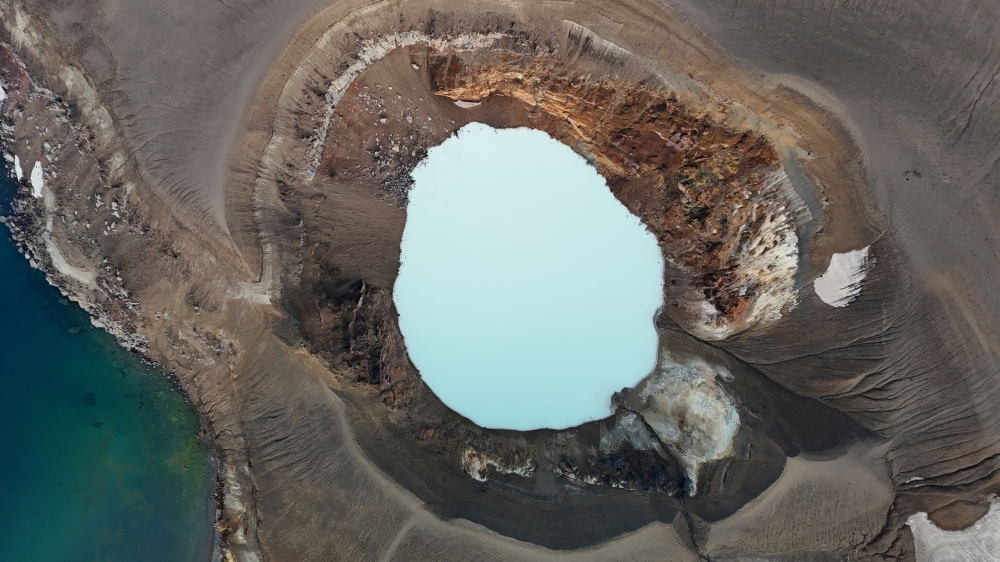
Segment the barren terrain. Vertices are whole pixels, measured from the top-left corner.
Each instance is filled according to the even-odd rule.
[[[40,162],[44,188],[25,178],[10,223],[25,254],[101,325],[174,375],[200,410],[220,463],[218,555],[237,560],[617,560],[914,560],[918,553],[908,521],[918,512],[943,529],[967,529],[986,513],[1000,487],[997,252],[997,55],[982,23],[990,4],[939,13],[930,3],[646,2],[406,1],[155,3],[131,0],[81,2],[0,0],[0,78],[6,151],[26,169]],[[643,384],[614,395],[615,416],[565,431],[485,431],[446,408],[426,387],[407,357],[391,301],[411,171],[428,150],[471,121],[542,129],[586,157],[607,180],[613,193],[656,234],[667,262],[665,308],[656,320],[662,346],[658,367]],[[869,248],[857,298],[841,308],[828,305],[812,288],[835,253]]]

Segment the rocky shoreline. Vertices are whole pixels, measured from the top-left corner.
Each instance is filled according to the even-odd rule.
[[[40,167],[44,186],[22,184],[8,223],[23,254],[121,344],[165,369],[200,413],[217,461],[218,559],[245,561],[326,559],[500,559],[648,557],[735,559],[742,555],[858,556],[870,560],[913,559],[906,519],[917,510],[935,514],[955,501],[976,502],[997,486],[987,419],[967,431],[969,440],[924,456],[920,430],[932,422],[959,424],[970,416],[928,419],[938,395],[909,399],[907,380],[931,381],[947,395],[931,356],[915,361],[909,342],[931,351],[955,337],[938,330],[928,293],[915,290],[901,246],[874,209],[860,152],[837,115],[796,91],[741,69],[674,12],[639,1],[467,6],[346,2],[321,7],[289,40],[246,96],[247,110],[229,143],[218,198],[194,188],[180,163],[187,142],[168,155],[148,151],[171,132],[136,116],[157,104],[133,107],[93,65],[62,48],[62,31],[38,9],[13,0],[0,5],[0,81],[7,90],[2,131],[8,152]],[[667,311],[657,319],[662,348],[658,370],[641,386],[616,396],[616,416],[569,430],[521,433],[482,430],[448,410],[426,388],[406,356],[391,301],[409,172],[426,150],[469,121],[544,129],[588,158],[609,180],[614,194],[656,231],[670,263]],[[878,261],[856,301],[844,309],[828,307],[809,288],[835,252],[870,246]],[[685,401],[696,394],[723,415],[703,417]],[[813,501],[829,501],[838,509],[816,512]]]
[[[120,268],[110,265],[108,255],[100,251],[101,244],[93,238],[81,248],[90,255],[81,262],[81,249],[53,237],[54,220],[58,215],[62,226],[69,224],[91,230],[91,221],[80,218],[80,211],[70,213],[60,206],[58,193],[70,193],[73,200],[79,197],[65,180],[82,166],[95,166],[100,185],[107,186],[116,179],[101,162],[98,147],[101,137],[93,133],[93,116],[64,97],[38,85],[26,64],[9,44],[0,44],[0,81],[5,91],[0,139],[9,164],[33,154],[43,165],[43,186],[37,187],[25,176],[16,179],[18,187],[7,216],[0,218],[10,232],[10,239],[32,267],[42,272],[47,282],[86,312],[92,325],[110,333],[121,347],[133,354],[136,359],[164,374],[175,391],[199,410],[203,428],[214,457],[216,489],[213,495],[217,504],[213,552],[205,554],[209,560],[235,560],[229,538],[240,531],[240,525],[233,525],[232,504],[240,505],[240,485],[237,473],[247,474],[247,470],[233,470],[231,457],[211,436],[215,434],[211,418],[205,415],[198,391],[163,355],[151,353],[149,337],[141,331],[145,324],[140,304],[130,290]],[[125,187],[122,200],[111,191],[110,201],[101,204],[102,194],[96,194],[96,211],[104,205],[112,221],[104,221],[104,236],[117,229],[139,237],[148,234],[149,226],[141,224],[140,212],[125,206],[131,187]],[[44,54],[30,52],[41,65],[45,69]]]
[[[149,357],[147,348],[148,340],[131,325],[117,320],[108,310],[117,311],[119,315],[135,311],[136,304],[123,295],[107,298],[104,307],[88,301],[86,296],[70,292],[70,285],[60,271],[52,265],[41,234],[44,230],[44,221],[36,211],[29,187],[21,183],[11,204],[9,216],[0,216],[0,224],[5,225],[10,232],[10,240],[33,268],[43,273],[46,281],[63,295],[86,312],[92,325],[111,334],[122,348],[130,353],[132,357],[166,377],[172,390],[180,395],[187,404],[194,406],[195,402],[175,372],[167,370]],[[222,517],[228,483],[225,477],[213,468],[213,474],[216,484],[212,496],[216,506],[213,547],[212,553],[206,553],[207,559],[213,562],[223,560],[228,546],[229,530],[225,528]],[[203,435],[210,430],[207,420],[202,417]],[[218,453],[213,447],[213,458]],[[212,467],[218,466],[212,458]]]

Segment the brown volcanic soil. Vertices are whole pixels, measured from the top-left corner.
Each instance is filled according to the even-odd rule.
[[[745,318],[747,304],[756,294],[756,287],[737,289],[731,277],[738,276],[733,251],[760,230],[760,225],[747,223],[767,220],[767,213],[750,218],[743,194],[760,192],[764,174],[776,168],[778,157],[768,142],[753,132],[727,129],[686,109],[671,92],[620,80],[592,81],[580,70],[547,57],[504,55],[469,65],[458,52],[433,52],[426,56],[435,93],[456,100],[477,102],[496,94],[520,101],[533,111],[523,125],[543,130],[590,158],[618,198],[653,231],[672,263],[693,271],[693,284],[707,292],[708,301],[727,318]]]
[[[935,17],[917,1],[904,7],[858,6],[830,15],[799,6],[700,3],[686,12],[726,48],[772,71],[814,78],[830,93],[789,76],[762,78],[732,65],[719,47],[663,5],[627,0],[613,2],[337,3],[313,14],[326,3],[212,5],[99,0],[0,4],[5,51],[0,77],[24,76],[4,110],[10,149],[25,161],[46,161],[45,199],[19,198],[18,237],[51,278],[120,336],[175,372],[202,411],[223,465],[223,542],[231,554],[277,560],[655,559],[692,560],[707,552],[714,559],[913,559],[912,540],[902,522],[920,509],[951,528],[970,524],[984,495],[997,487],[996,309],[986,291],[997,267],[990,196],[995,158],[985,152],[994,118],[990,56],[977,49],[978,26],[964,25],[965,11]],[[469,120],[543,128],[594,161],[620,197],[652,227],[678,264],[668,302],[705,297],[739,320],[748,306],[732,292],[733,236],[717,210],[743,188],[760,191],[757,173],[780,160],[807,212],[791,212],[798,244],[797,306],[781,306],[782,320],[757,324],[710,347],[685,334],[691,315],[670,310],[658,320],[665,342],[729,367],[743,422],[732,464],[707,466],[697,498],[677,498],[678,468],[671,458],[627,449],[598,453],[602,423],[566,432],[485,432],[448,411],[427,391],[406,359],[388,296],[397,265],[407,171],[424,151]],[[401,48],[370,65],[344,92],[325,130],[328,86],[348,70],[366,41],[414,30],[439,41],[473,31],[501,35],[496,50],[470,50],[461,43]],[[831,253],[872,244],[876,262],[860,298],[844,310],[820,303],[808,285],[825,267]],[[531,478],[491,473],[484,485],[462,473],[460,459],[467,448],[509,467],[532,455],[538,468]],[[675,123],[682,137],[694,129],[707,144],[665,149],[650,134],[650,123]],[[564,111],[570,98],[596,101],[599,111]],[[913,25],[933,48],[908,50]],[[481,99],[483,105],[462,110],[448,98]],[[632,489],[583,484],[583,475]],[[941,76],[927,87],[913,76]],[[758,201],[764,209],[791,198]]]
[[[598,153],[600,171],[613,180],[616,195],[648,221],[662,238],[665,251],[696,271],[717,271],[720,259],[707,249],[724,245],[691,237],[727,227],[729,214],[714,209],[733,208],[725,191],[755,190],[756,170],[771,167],[777,158],[764,140],[751,134],[734,134],[695,119],[663,93],[641,85],[633,98],[617,97],[616,104],[640,108],[631,113],[614,107],[602,110],[604,136],[595,142],[587,129],[597,127],[593,112],[575,110],[572,127],[554,116],[562,103],[527,105],[514,96],[462,91],[441,84],[445,73],[454,82],[464,71],[457,54],[415,46],[393,51],[358,75],[336,106],[316,177],[308,190],[289,188],[281,200],[290,213],[301,218],[302,268],[298,284],[283,293],[311,348],[348,384],[361,383],[360,387],[340,391],[368,417],[381,410],[364,391],[366,384],[392,411],[376,417],[381,436],[368,435],[368,422],[356,426],[363,448],[387,471],[444,516],[469,519],[510,536],[557,548],[573,548],[635,529],[657,519],[669,523],[676,517],[683,480],[674,459],[625,448],[606,455],[593,454],[604,424],[586,424],[568,435],[544,430],[525,434],[482,430],[446,409],[425,386],[406,356],[390,296],[399,261],[399,244],[405,215],[402,211],[410,172],[426,151],[473,120],[497,127],[531,126],[564,138],[587,158]],[[742,371],[740,392],[745,409],[763,422],[752,422],[739,459],[721,466],[707,480],[704,497],[686,502],[693,513],[709,522],[728,516],[773,483],[780,473],[787,454],[840,452],[857,440],[878,439],[818,403],[801,402],[733,361],[731,367]],[[468,448],[508,459],[533,458],[539,475],[573,466],[574,479],[535,476],[526,482],[510,477],[489,482],[490,493],[470,502],[468,478],[457,469],[459,455]],[[728,157],[730,169],[708,179],[690,182],[687,187],[705,200],[723,199],[696,220],[676,209],[683,206],[676,178],[690,178],[691,161],[705,168]],[[675,123],[678,146],[688,146],[686,153],[658,144],[662,160],[634,156],[620,140],[627,130],[635,135]],[[630,85],[621,82],[588,88],[582,79],[571,91],[556,79],[563,73],[548,60],[543,76],[554,77],[548,88],[566,92],[564,99],[585,98],[589,107],[608,107],[614,85],[620,90]],[[661,498],[589,486],[581,496],[563,490],[589,475],[597,481],[665,495]],[[479,106],[462,109],[452,99],[483,101]],[[557,527],[538,523],[557,514]],[[786,424],[788,419],[808,419],[799,425]],[[520,506],[527,498],[542,503]],[[671,349],[689,346],[681,339]],[[733,220],[732,231],[746,226]],[[596,513],[616,515],[592,520]],[[665,330],[678,329],[665,319]],[[425,462],[435,470],[414,467]]]

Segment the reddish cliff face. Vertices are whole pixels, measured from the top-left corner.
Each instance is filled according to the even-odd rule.
[[[416,378],[395,325],[391,296],[411,172],[431,148],[472,120],[498,127],[530,127],[545,131],[594,163],[618,199],[645,223],[658,239],[667,262],[665,294],[666,312],[692,334],[705,339],[720,339],[779,317],[797,304],[794,281],[798,266],[798,238],[794,216],[793,194],[772,141],[755,131],[721,125],[730,108],[713,106],[712,115],[687,108],[674,92],[640,81],[595,78],[576,65],[541,54],[498,50],[439,49],[426,44],[394,49],[351,81],[336,104],[318,165],[318,177],[303,209],[307,256],[301,275],[302,296],[291,299],[308,340],[334,364],[343,361],[357,379],[376,385],[383,400],[394,408],[409,402]],[[356,224],[357,214],[346,211],[354,204],[379,221]],[[354,231],[365,240],[350,243]]]
[[[569,64],[549,58],[498,52],[485,57],[454,51],[431,51],[428,55],[432,83],[437,94],[457,101],[478,102],[500,95],[527,106],[529,127],[541,129],[574,148],[594,163],[620,201],[642,219],[659,240],[668,262],[679,271],[667,273],[675,285],[667,288],[674,314],[695,335],[716,340],[778,316],[796,302],[792,284],[797,265],[797,240],[787,184],[778,156],[768,140],[755,132],[734,130],[721,125],[715,119],[683,107],[674,93],[644,84],[619,80],[595,80]]]
[[[658,0],[316,2],[318,12],[291,34],[308,11],[260,1],[234,15],[202,5],[191,25],[161,25],[188,18],[193,0],[164,3],[122,0],[118,15],[99,2],[79,2],[66,12],[54,0],[0,1],[0,78],[7,92],[3,136],[12,155],[46,163],[45,198],[21,189],[16,236],[52,280],[132,348],[148,343],[149,356],[175,372],[202,412],[220,460],[220,531],[229,557],[304,560],[382,558],[466,559],[611,558],[623,552],[672,560],[780,556],[913,560],[909,515],[922,511],[943,528],[970,525],[997,490],[1000,447],[995,345],[997,302],[988,282],[998,268],[981,254],[997,206],[989,188],[997,89],[982,88],[989,26],[970,29],[967,9],[937,22],[916,2],[912,14],[886,13],[882,2],[817,19],[815,9],[750,14],[741,3],[713,2],[734,12],[694,14],[720,23],[699,30]],[[660,334],[682,369],[696,356],[734,376],[690,377],[645,401],[619,392],[615,417],[565,432],[512,433],[484,430],[448,411],[421,382],[395,326],[390,290],[398,267],[408,174],[422,154],[469,121],[546,130],[595,162],[616,195],[656,233],[669,260],[666,308],[691,334],[718,339],[764,324],[711,347],[665,327]],[[831,255],[869,246],[878,260],[859,299],[846,308],[829,307],[805,285],[826,269]],[[732,399],[741,421],[727,461],[728,432],[698,448],[690,439],[706,429],[682,391],[711,380]],[[778,74],[762,77],[734,66],[722,47]],[[682,502],[673,496],[697,476],[697,493]],[[660,446],[670,423],[691,429]],[[784,169],[812,212],[800,208]],[[274,30],[289,30],[288,41],[275,41]],[[948,240],[933,236],[947,222]],[[135,48],[151,40],[163,49]],[[303,352],[300,335],[317,354]]]

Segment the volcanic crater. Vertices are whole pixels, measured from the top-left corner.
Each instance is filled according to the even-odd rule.
[[[842,414],[818,402],[793,395],[729,355],[699,344],[753,329],[763,330],[797,307],[800,259],[824,211],[807,205],[817,187],[799,171],[796,186],[785,168],[799,169],[810,156],[791,139],[789,125],[763,121],[744,106],[689,79],[672,83],[648,64],[576,23],[562,22],[556,35],[495,14],[460,22],[431,11],[422,27],[364,41],[355,62],[339,75],[309,84],[295,102],[295,139],[315,161],[287,163],[275,186],[289,232],[292,280],[282,282],[282,299],[311,351],[319,355],[343,381],[342,391],[378,429],[361,427],[393,442],[366,450],[388,471],[447,516],[458,513],[512,536],[557,547],[580,547],[658,519],[671,522],[682,505],[709,522],[729,516],[777,480],[787,457],[808,452],[825,456],[880,439]],[[666,305],[656,322],[661,335],[660,359],[652,377],[690,371],[689,380],[650,392],[651,383],[615,394],[616,415],[566,431],[513,432],[482,429],[446,408],[429,390],[408,358],[391,297],[412,171],[428,151],[470,122],[539,129],[571,147],[599,171],[616,197],[655,234],[667,264]],[[583,519],[564,536],[518,522],[508,511],[515,498],[557,506],[561,517]],[[419,461],[491,491],[491,497],[472,509],[451,478],[419,481],[412,474]],[[588,530],[581,507],[600,503],[630,514]],[[441,31],[441,22],[450,22],[463,33]],[[851,178],[831,178],[831,184],[851,185]],[[328,122],[315,126],[325,107]],[[706,399],[714,410],[699,411]]]
[[[882,77],[870,74],[850,116],[834,95],[795,77],[749,70],[694,23],[663,3],[643,0],[302,2],[293,10],[258,2],[239,14],[185,21],[191,27],[226,21],[241,33],[161,24],[160,9],[184,20],[186,3],[83,2],[50,18],[48,2],[0,2],[4,137],[11,161],[41,163],[44,187],[23,178],[9,224],[20,247],[48,278],[130,348],[170,370],[198,408],[219,462],[219,559],[261,560],[402,559],[452,560],[623,559],[913,560],[915,553],[909,518],[921,511],[946,529],[968,528],[987,510],[1000,486],[1000,417],[992,311],[963,272],[986,272],[987,259],[956,258],[948,245],[927,243],[926,218],[947,207],[973,230],[980,224],[950,178],[991,173],[956,156],[918,158],[908,135],[883,133],[906,120],[854,120]],[[542,130],[582,156],[605,178],[612,194],[656,236],[665,262],[664,307],[655,319],[660,344],[656,367],[643,382],[610,396],[613,416],[564,430],[484,430],[444,406],[425,385],[407,355],[392,300],[412,171],[433,148],[470,122]],[[983,85],[957,134],[956,147],[992,146],[979,122]],[[883,69],[895,88],[908,84],[885,48],[850,70]],[[770,21],[734,39],[755,44],[782,22]],[[926,113],[959,106],[933,98],[949,89],[940,81]],[[880,43],[847,39],[829,48],[876,49]],[[137,32],[111,37],[104,17]],[[812,283],[821,276],[835,285],[823,297]],[[107,49],[76,49],[82,34]],[[948,48],[976,34],[945,33]],[[207,60],[205,44],[226,55]],[[774,48],[784,52],[801,46],[790,40]],[[844,71],[824,75],[835,85]]]

